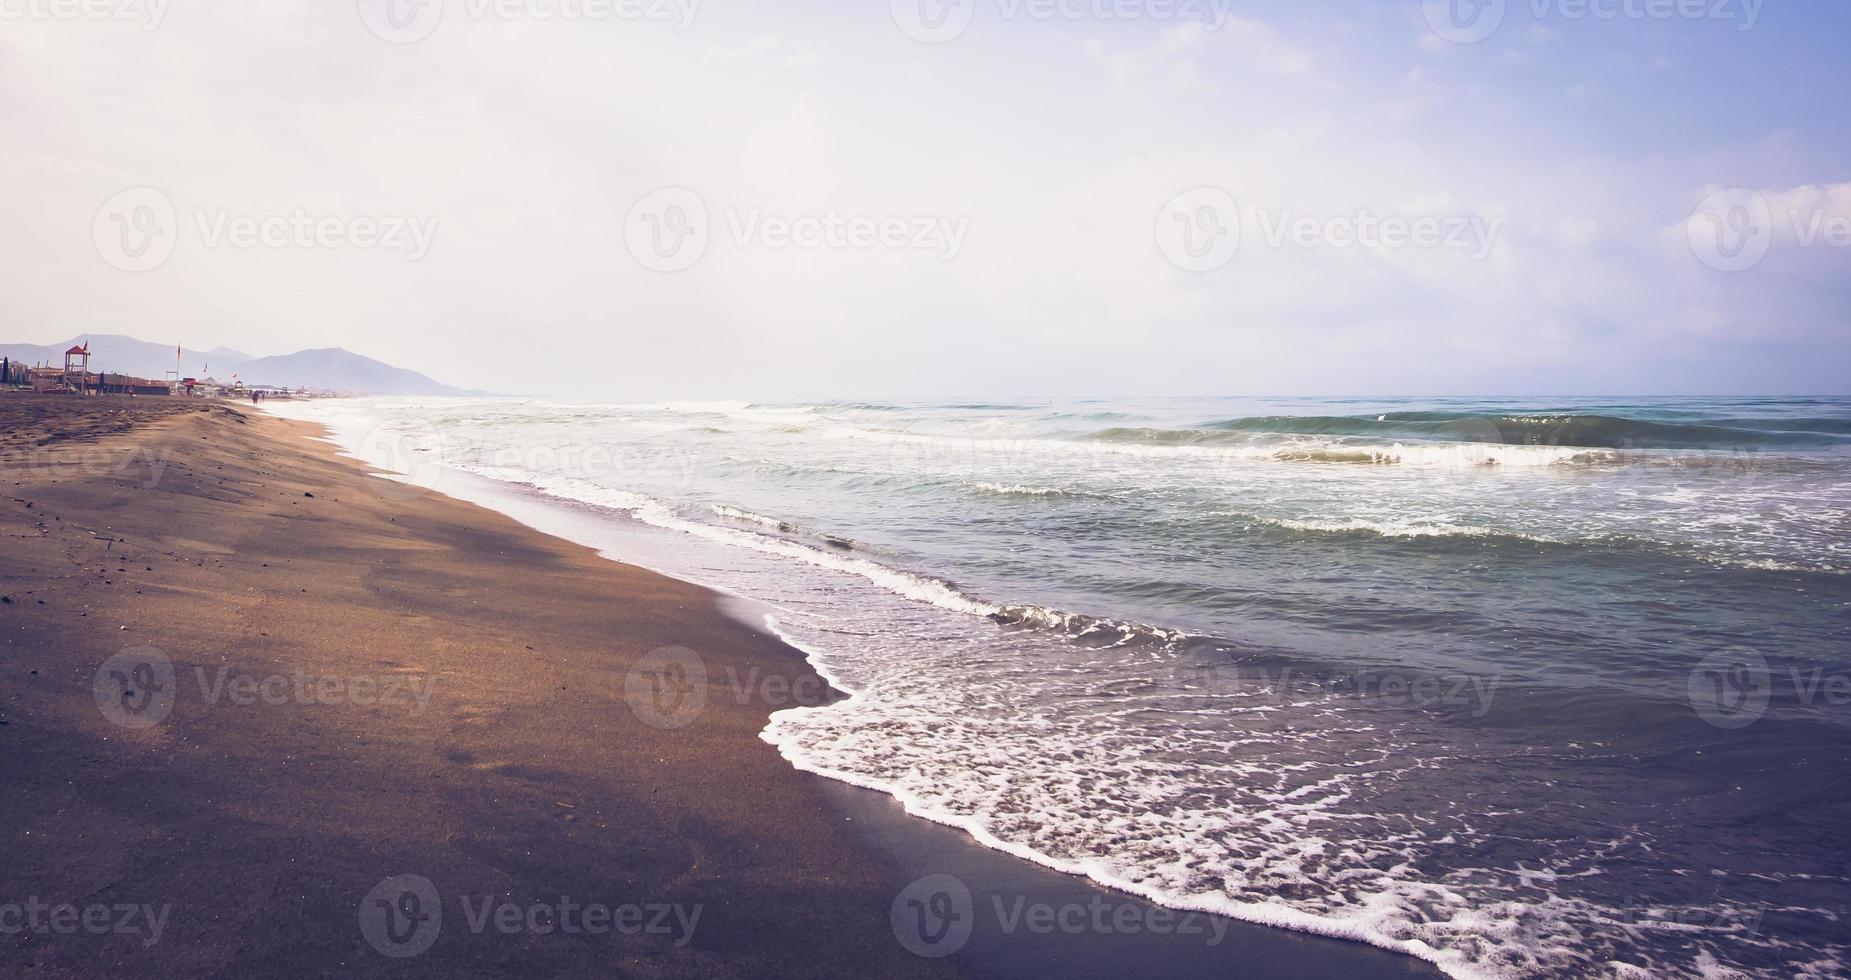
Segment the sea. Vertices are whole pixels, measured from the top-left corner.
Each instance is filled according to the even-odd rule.
[[[848,698],[778,711],[763,734],[796,767],[894,795],[914,814],[962,829],[981,843],[1160,903],[1400,950],[1458,977],[1851,976],[1851,398],[1084,398],[1020,400],[583,403],[527,399],[340,399],[269,403],[272,411],[329,424],[339,445],[400,478],[380,484],[411,493],[461,471],[626,528],[630,559],[748,600]]]

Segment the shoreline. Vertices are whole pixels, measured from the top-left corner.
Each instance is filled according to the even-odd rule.
[[[828,691],[804,655],[728,612],[716,592],[628,565],[494,510],[438,493],[399,494],[301,423],[214,406],[179,410],[142,400],[98,407],[173,416],[122,425],[118,417],[0,460],[9,491],[0,670],[0,773],[11,790],[0,808],[14,865],[0,874],[0,901],[168,907],[162,935],[0,934],[0,961],[19,973],[157,975],[235,970],[242,975],[402,972],[469,977],[515,967],[569,975],[607,974],[613,965],[649,975],[1035,975],[1036,965],[1226,975],[1235,965],[1329,976],[1421,974],[1412,957],[1233,921],[1213,948],[1171,933],[1068,935],[976,928],[967,947],[941,960],[902,947],[889,914],[914,880],[952,872],[971,886],[976,906],[1007,892],[1003,907],[1105,901],[1146,922],[1160,907],[980,846],[959,832],[904,814],[896,800],[796,770],[759,736],[778,701],[773,686],[708,699],[695,716],[645,719],[663,689],[638,694],[637,664],[669,647],[694,650],[714,692],[724,676],[776,678],[785,691]],[[590,936],[474,928],[489,899],[524,910],[561,892],[578,905],[663,907],[665,930]],[[374,890],[411,873],[437,885],[443,929],[428,950],[403,958],[383,954],[364,930]],[[172,694],[162,719],[110,718],[105,660],[151,646],[172,663]]]

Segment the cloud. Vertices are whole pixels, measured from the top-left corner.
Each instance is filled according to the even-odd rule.
[[[0,195],[0,317],[39,342],[102,329],[263,353],[342,345],[467,386],[508,389],[546,376],[561,348],[635,396],[765,398],[976,391],[1440,390],[1671,384],[1652,371],[1654,352],[1678,349],[1690,387],[1728,377],[1735,344],[1772,336],[1797,346],[1789,373],[1823,370],[1845,319],[1823,248],[1736,278],[1706,270],[1673,235],[1707,183],[1761,187],[1773,206],[1846,214],[1844,170],[1810,130],[1762,137],[1760,119],[1717,114],[1701,147],[1659,147],[1604,115],[1614,101],[1647,98],[1597,64],[1553,65],[1602,95],[1575,107],[1496,55],[1519,37],[1451,47],[1444,60],[1374,43],[1404,13],[1369,15],[1345,30],[1308,13],[1231,19],[1220,28],[1161,21],[983,22],[947,44],[920,44],[898,32],[882,4],[869,13],[806,5],[704,9],[695,26],[467,18],[454,7],[427,40],[398,46],[369,35],[349,4],[284,1],[217,10],[175,6],[158,32],[119,31],[87,24],[13,24],[0,37],[0,107],[9,131],[0,180],[31,192]],[[1361,214],[1502,221],[1491,251],[1272,246],[1251,226],[1227,266],[1198,274],[1171,265],[1158,245],[1158,214],[1183,190],[1223,187],[1245,212],[1339,221]],[[246,214],[411,215],[439,220],[429,258],[304,248],[205,248],[191,228],[200,208]],[[795,219],[833,214],[969,222],[956,260],[905,248],[803,248],[734,241],[726,222],[747,214]],[[126,187],[164,190],[187,230],[167,265],[133,275],[108,266],[91,236],[99,205]],[[632,206],[658,188],[688,188],[709,211],[713,237],[698,264],[671,274],[640,265],[624,237]],[[1596,338],[1615,363],[1576,369],[1577,346]],[[1570,45],[1555,42],[1525,55],[1562,59]]]

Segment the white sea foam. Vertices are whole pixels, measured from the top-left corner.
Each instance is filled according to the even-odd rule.
[[[1351,518],[1340,520],[1308,520],[1277,518],[1266,522],[1288,529],[1331,534],[1364,534],[1388,538],[1508,536],[1547,543],[1550,539],[1529,535],[1524,535],[1476,525],[1435,522],[1421,522]],[[1215,513],[1231,516],[1253,517],[1243,512],[1224,511]]]
[[[711,509],[714,514],[724,518],[751,523],[776,530],[788,530],[792,527],[789,523],[733,507],[722,505],[712,505]]]
[[[1077,496],[1079,492],[1056,488],[1031,486],[1019,484],[1007,485],[978,481],[972,481],[966,485],[978,491],[999,496],[1048,497]]]

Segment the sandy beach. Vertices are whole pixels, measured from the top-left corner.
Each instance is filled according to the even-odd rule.
[[[795,684],[812,675],[790,651],[716,614],[703,591],[605,560],[445,497],[393,501],[366,490],[363,472],[279,421],[230,409],[141,400],[61,400],[84,416],[25,460],[8,445],[0,754],[7,861],[0,893],[55,903],[172,906],[158,943],[131,936],[6,935],[0,942],[7,975],[333,975],[393,965],[370,948],[355,922],[363,897],[389,875],[419,874],[448,895],[545,902],[701,910],[688,941],[688,910],[633,935],[512,937],[453,920],[412,972],[459,977],[525,972],[563,975],[942,974],[892,943],[886,912],[893,888],[817,797],[756,735],[767,709],[715,698],[695,724],[672,730],[638,723],[623,698],[624,668],[650,650],[675,643],[698,651],[712,670],[757,670]],[[143,729],[113,723],[99,709],[94,680],[105,657],[151,647],[173,662],[175,696],[166,718]],[[249,697],[237,679],[286,679]],[[11,438],[44,441],[9,417]],[[0,403],[44,418],[31,398]]]
[[[786,976],[1096,975],[1157,965],[1170,975],[1413,975],[1416,963],[1375,950],[1155,907],[975,845],[960,833],[908,817],[890,799],[792,770],[759,735],[772,709],[834,696],[796,651],[724,614],[711,592],[613,561],[469,503],[384,482],[318,439],[317,427],[206,401],[18,397],[4,398],[5,547],[0,555],[0,817],[8,859],[0,876],[0,965],[13,976],[333,975]],[[921,880],[950,873],[972,889],[974,926],[953,944],[909,948],[894,917]],[[1039,907],[1117,922],[1079,935],[1020,917]],[[683,689],[637,687],[684,664],[707,677],[692,712]]]

